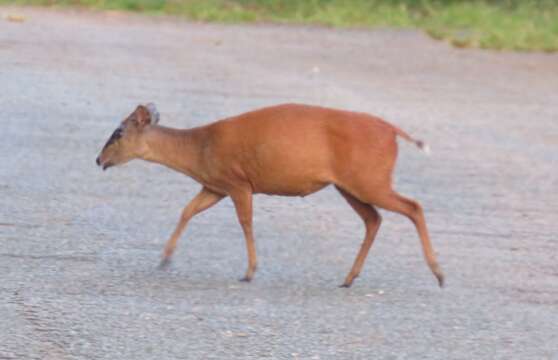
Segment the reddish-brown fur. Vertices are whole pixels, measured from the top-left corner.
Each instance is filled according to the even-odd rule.
[[[401,196],[392,189],[392,175],[397,155],[396,135],[423,147],[422,142],[413,139],[403,131],[376,117],[366,114],[298,104],[286,104],[261,109],[218,121],[198,128],[180,130],[157,126],[158,116],[154,119],[153,107],[139,106],[122,124],[122,135],[103,149],[97,161],[104,168],[138,158],[162,164],[188,175],[204,187],[186,207],[174,232],[165,246],[163,264],[168,263],[175,249],[177,242],[187,223],[193,216],[215,204],[226,196],[230,196],[235,206],[238,218],[245,235],[248,254],[248,269],[243,279],[250,282],[256,269],[256,253],[252,228],[252,195],[258,193],[293,196],[305,196],[333,184],[365,223],[366,231],[364,240],[351,270],[342,285],[349,287],[361,270],[381,222],[381,217],[375,207],[400,213],[408,217],[416,226],[427,263],[442,286],[443,275],[436,261],[429,237],[422,209],[418,202]]]

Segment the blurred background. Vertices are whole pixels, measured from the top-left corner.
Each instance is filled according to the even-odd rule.
[[[0,2],[0,359],[558,359],[558,221],[558,53],[558,6],[555,1],[405,1],[324,0],[304,1],[253,0],[161,1],[8,1]],[[305,198],[255,196],[254,223],[259,269],[251,284],[237,282],[246,268],[246,245],[231,202],[227,199],[192,220],[181,239],[171,267],[165,271],[156,270],[162,249],[186,203],[199,191],[198,183],[164,167],[137,161],[103,172],[95,165],[95,157],[113,130],[140,103],[155,102],[161,114],[161,125],[186,129],[256,108],[286,102],[299,102],[377,114],[431,145],[430,157],[401,141],[394,188],[422,204],[437,257],[447,278],[447,286],[440,290],[424,262],[414,225],[400,215],[382,211],[383,223],[360,276],[349,290],[337,288],[351,267],[365,232],[361,221],[332,187]]]
[[[377,27],[416,28],[425,30],[433,38],[446,40],[459,47],[477,47],[499,49],[556,51],[558,47],[558,3],[554,0],[474,0],[470,1],[454,0],[303,0],[125,0],[0,0],[0,4],[19,4],[53,6],[73,6],[107,10],[124,10],[159,15],[163,14],[184,17],[192,20],[230,23],[249,22],[270,22],[324,25],[338,27]]]

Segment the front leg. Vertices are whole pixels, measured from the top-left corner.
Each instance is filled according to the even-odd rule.
[[[179,238],[190,219],[197,214],[211,207],[221,200],[224,196],[216,193],[204,187],[189,203],[184,209],[182,213],[179,221],[173,233],[165,246],[163,256],[160,267],[166,267],[170,262],[170,260],[175,249]]]
[[[251,281],[256,270],[257,264],[256,252],[252,226],[252,215],[253,211],[252,206],[252,193],[249,191],[243,190],[230,195],[235,207],[238,219],[242,227],[245,237],[248,256],[248,268],[245,275],[241,280],[247,282]]]

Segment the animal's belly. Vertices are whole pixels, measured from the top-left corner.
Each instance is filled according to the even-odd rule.
[[[298,176],[282,176],[267,176],[263,179],[258,179],[252,182],[253,189],[254,193],[261,193],[273,195],[294,196],[306,196],[320,190],[331,183],[327,179],[319,178],[311,179]]]
[[[255,147],[256,151],[252,152],[243,160],[243,168],[251,183],[254,192],[259,193],[293,196],[304,196],[317,191],[330,184],[333,180],[332,176],[333,172],[330,167],[330,155],[325,145],[321,144],[310,147],[303,146],[303,141],[294,137],[288,141],[284,139],[274,139]]]

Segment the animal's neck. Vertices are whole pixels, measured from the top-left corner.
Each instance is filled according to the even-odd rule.
[[[161,164],[173,169],[194,177],[200,156],[202,138],[199,129],[193,129],[181,130],[160,126],[151,126],[144,135],[147,147],[147,150],[141,158],[145,160]]]

